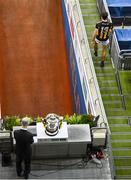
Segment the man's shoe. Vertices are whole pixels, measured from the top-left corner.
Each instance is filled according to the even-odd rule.
[[[96,52],[95,50],[94,54],[97,58],[98,55],[97,50]]]
[[[28,179],[29,177],[28,173],[27,175],[26,173],[24,176],[25,179]]]
[[[104,67],[104,61],[101,61],[100,66],[103,67]]]
[[[21,177],[21,173],[17,173],[17,176],[20,177]]]
[[[17,176],[22,177],[26,176],[25,175],[23,171],[19,172],[21,173],[17,173]]]
[[[21,172],[17,172],[17,176],[22,177],[22,170]]]

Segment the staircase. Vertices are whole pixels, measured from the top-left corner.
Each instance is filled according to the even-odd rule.
[[[122,100],[118,90],[118,88],[116,80],[115,69],[113,69],[109,53],[108,53],[106,62],[105,63],[105,67],[103,68],[100,67],[101,55],[101,49],[99,45],[98,57],[95,57],[93,53],[93,48],[91,44],[92,36],[93,30],[94,32],[95,25],[100,19],[97,9],[96,2],[96,0],[79,0],[82,14],[88,39],[90,47],[94,65],[98,82],[100,88],[101,94],[107,117],[111,131],[111,137],[112,151],[114,159],[116,179],[131,179],[131,125],[128,124],[128,117],[131,116],[131,98],[126,100],[127,109],[125,111],[122,107]]]

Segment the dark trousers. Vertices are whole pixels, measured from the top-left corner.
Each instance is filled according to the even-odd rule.
[[[16,167],[17,175],[19,176],[21,174],[22,170],[23,170],[24,170],[24,175],[25,177],[28,176],[29,172],[30,174],[31,166],[31,158],[29,157],[24,157],[16,155]],[[24,169],[23,169],[22,168],[22,162],[24,162]]]

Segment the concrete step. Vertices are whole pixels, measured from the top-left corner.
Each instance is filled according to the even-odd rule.
[[[122,180],[120,179],[124,180],[127,179],[131,179],[131,175],[117,175],[116,174],[115,179],[117,179]]]
[[[116,169],[131,169],[131,166],[117,166]]]
[[[117,104],[121,104],[121,100],[117,100],[107,101],[106,100],[102,103],[104,103],[104,105]]]
[[[116,87],[100,87],[100,90],[108,90],[106,91],[114,90],[118,90],[118,88]]]
[[[89,27],[92,28],[90,27],[94,28],[94,25],[89,21],[87,21],[85,25],[85,28],[89,28]],[[95,25],[95,21],[94,19],[94,23]],[[88,30],[89,30],[90,29],[88,29]]]
[[[131,148],[112,148],[112,151],[130,151],[131,149]]]
[[[110,126],[114,124],[127,124],[128,126],[128,119],[114,119],[116,118],[112,119],[107,118],[110,125]]]
[[[121,134],[126,135],[131,135],[131,132],[112,132],[112,135],[123,135]]]
[[[107,112],[109,108],[110,108],[114,109],[115,107],[115,109],[118,108],[122,109],[122,104],[121,103],[117,103],[111,102],[113,103],[107,103],[107,105],[104,101],[103,104],[104,102],[104,106]],[[110,122],[110,121],[109,120],[109,122]],[[113,122],[113,124],[114,124],[114,123]],[[116,122],[116,124],[117,124],[117,123]]]
[[[114,159],[129,159],[127,158],[131,159],[131,156],[126,156],[128,157],[122,156],[114,156]]]
[[[115,80],[109,80],[105,81],[104,79],[104,81],[100,80],[98,81],[99,85],[100,88],[105,87],[117,87],[117,84]]]
[[[90,3],[80,3],[80,7],[81,7],[81,9],[88,9],[88,7],[90,7],[91,6],[93,9],[94,7],[96,8],[96,4],[91,2]],[[92,6],[93,6],[93,7]]]
[[[113,70],[112,67],[104,67],[103,71],[104,70],[105,71],[109,70]],[[100,70],[101,72],[101,67],[95,67],[95,70]]]
[[[122,125],[124,126],[110,126],[111,133],[112,132],[121,132],[121,136],[123,133],[123,136],[126,131],[126,133],[129,132],[130,134],[131,130],[131,126],[126,126]]]
[[[126,143],[127,142],[131,142],[130,138],[129,140],[111,140],[112,144],[114,142],[118,143],[116,142],[122,142]]]
[[[121,97],[120,94],[102,94],[102,97],[107,97],[105,96],[110,97],[108,96],[117,97]]]
[[[88,6],[90,7],[85,9],[81,8],[82,14],[83,15],[87,15],[88,17],[88,14],[96,14],[96,17],[98,17],[97,14],[97,8],[94,8],[94,6]],[[86,7],[88,7],[87,5]]]
[[[79,0],[80,4],[87,4],[91,3],[96,4],[96,1],[88,0]],[[97,13],[97,15],[98,15],[98,14]]]
[[[108,67],[109,66],[105,66],[105,68],[101,68],[100,66],[96,68],[95,67],[96,74],[99,74],[100,73],[104,75],[106,74],[113,73],[115,76],[114,70],[113,72],[113,68],[112,70],[110,66]],[[99,69],[98,70],[98,68],[99,68]]]
[[[111,97],[110,95],[111,93],[115,95],[113,96],[117,95],[115,96],[119,95],[119,92],[117,88],[111,88],[109,85],[109,88],[107,88],[104,86],[105,87],[101,86],[100,85],[100,89],[102,97],[103,97],[107,94],[108,97]],[[117,98],[115,99],[114,97],[114,100],[117,100]],[[107,99],[110,100],[109,98]],[[108,85],[108,84],[107,83],[107,85]],[[109,95],[110,96],[108,96],[108,95]]]
[[[105,76],[97,76],[98,81],[109,80],[115,80],[115,78],[112,74],[112,76],[107,76],[109,75]]]
[[[130,117],[130,110],[124,110],[124,109],[123,107],[122,111],[112,111],[114,110],[110,111],[106,111],[108,117],[109,116],[114,116],[117,115],[115,116],[122,115],[126,115],[124,116],[129,115]]]
[[[101,80],[103,81],[99,80],[97,81],[100,83],[107,84],[105,83],[109,84],[112,83],[116,83],[116,80],[112,80],[108,79],[109,80]]]
[[[105,76],[109,77],[114,76],[114,73],[107,73],[105,74],[101,73],[97,73],[97,77],[107,77]]]
[[[121,135],[117,134],[111,134],[111,140],[128,140],[126,139],[131,140],[131,134],[126,134],[123,132],[122,131]],[[129,132],[130,132],[130,131],[129,130]]]
[[[128,116],[108,116],[108,119],[128,119],[130,117]]]
[[[108,110],[106,111],[110,112],[108,111],[113,111],[115,114],[116,110],[117,112],[120,111],[125,111],[121,108],[108,108]]]
[[[129,125],[127,124],[110,124],[110,127],[129,127]]]

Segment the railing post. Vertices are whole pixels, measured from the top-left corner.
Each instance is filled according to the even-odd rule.
[[[124,94],[123,95],[121,84],[118,70],[116,69],[115,73],[116,77],[117,84],[119,93],[121,97],[122,104],[122,108],[125,110],[126,110],[126,106]]]

